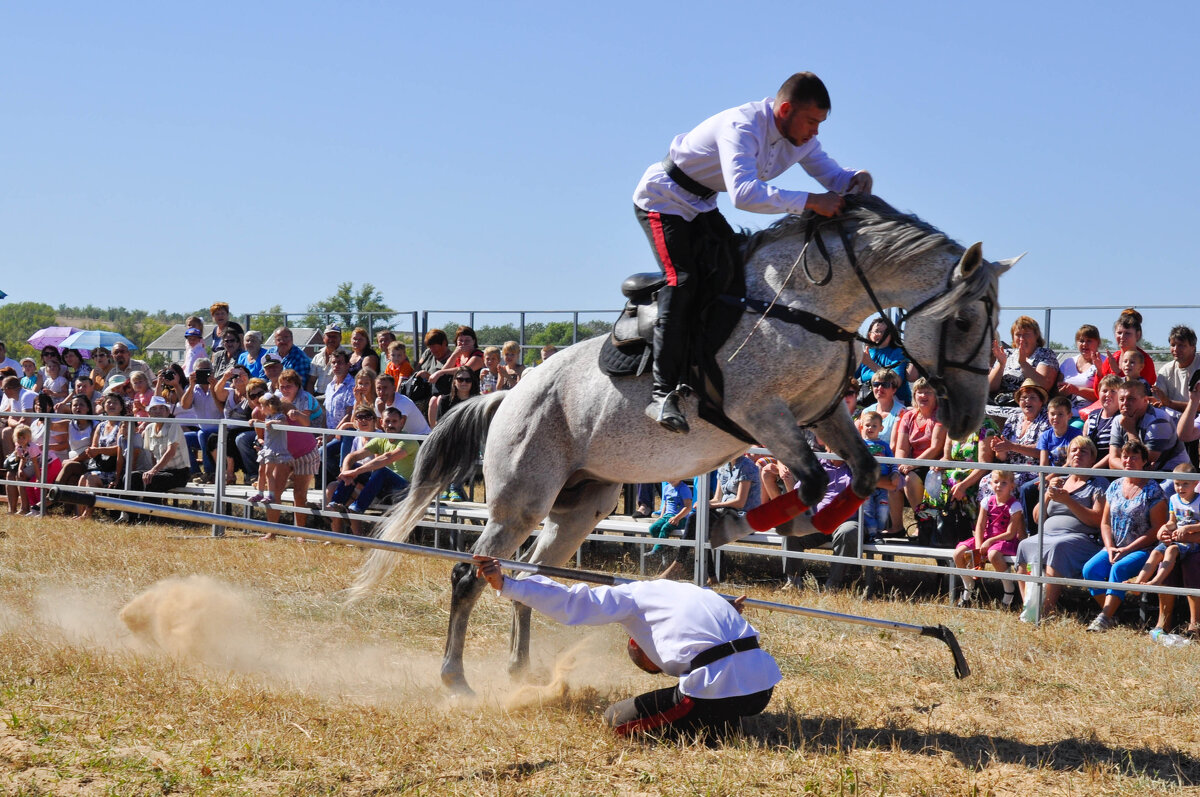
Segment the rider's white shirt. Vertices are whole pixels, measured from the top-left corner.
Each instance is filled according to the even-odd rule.
[[[823,151],[816,136],[799,146],[792,145],[778,130],[773,119],[773,97],[724,111],[709,118],[688,133],[677,136],[670,145],[669,156],[692,179],[718,192],[728,192],[735,207],[748,211],[773,214],[802,213],[809,192],[779,189],[766,183],[797,163],[827,190],[842,193],[847,189],[855,172],[841,167]],[[656,162],[646,170],[633,195],[634,203],[644,210],[676,215],[690,220],[698,214],[716,209],[717,198],[702,199],[680,187],[666,175],[660,163]]]
[[[679,691],[692,698],[715,699],[750,695],[772,687],[783,678],[774,659],[763,649],[753,649],[728,656],[686,673],[694,656],[717,645],[758,633],[722,596],[691,584],[666,580],[641,581],[610,587],[592,587],[580,584],[569,587],[539,576],[516,580],[505,577],[502,594],[567,625],[598,625],[618,622],[665,674],[679,676]]]

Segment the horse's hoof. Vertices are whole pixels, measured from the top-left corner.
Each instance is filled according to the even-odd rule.
[[[457,698],[474,698],[475,692],[471,689],[462,673],[453,673],[443,672],[441,676],[443,684],[449,691],[452,697]]]

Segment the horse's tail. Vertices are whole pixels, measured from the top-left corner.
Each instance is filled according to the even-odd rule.
[[[464,482],[473,477],[477,461],[493,417],[508,391],[498,391],[458,405],[443,417],[420,447],[406,498],[391,512],[376,537],[390,541],[404,541],[424,517],[431,501],[452,482]],[[356,600],[378,585],[396,565],[396,553],[373,549],[359,570],[354,583],[349,589],[349,600]]]

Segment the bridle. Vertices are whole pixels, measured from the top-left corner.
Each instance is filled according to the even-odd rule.
[[[892,342],[930,385],[939,401],[949,399],[949,393],[942,375],[946,370],[953,369],[986,376],[990,369],[971,364],[984,346],[991,345],[995,301],[987,294],[976,300],[984,304],[987,321],[976,345],[965,359],[953,360],[947,355],[946,346],[950,323],[959,324],[957,314],[942,321],[936,366],[932,371],[914,357],[902,342],[901,328],[911,318],[951,290],[953,286],[954,270],[949,272],[944,290],[902,312],[895,323],[890,319],[860,265],[841,219],[818,221],[815,217],[809,220],[805,232],[805,244],[797,261],[803,261],[805,275],[813,285],[824,286],[832,278],[832,261],[820,235],[820,227],[830,224],[835,225],[848,260],[878,315],[888,326]],[[828,319],[801,309],[751,298],[722,295],[718,299],[755,313],[799,325],[833,342],[846,342],[848,351],[846,373],[843,382],[848,381],[854,369],[853,343],[857,341],[869,346],[876,346],[873,341]],[[810,241],[815,244],[830,267],[827,273],[820,281],[813,279],[807,263],[807,252]],[[806,427],[815,425],[833,415],[842,399],[841,394],[813,420],[799,425]]]

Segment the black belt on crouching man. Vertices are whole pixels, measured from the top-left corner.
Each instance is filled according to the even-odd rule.
[[[684,172],[668,155],[661,163],[666,175],[679,186],[700,198],[706,200],[716,195],[715,191],[699,183]]]
[[[759,648],[759,641],[757,636],[748,636],[743,638],[717,645],[701,652],[694,657],[689,668],[688,673],[738,652],[742,652]]]

